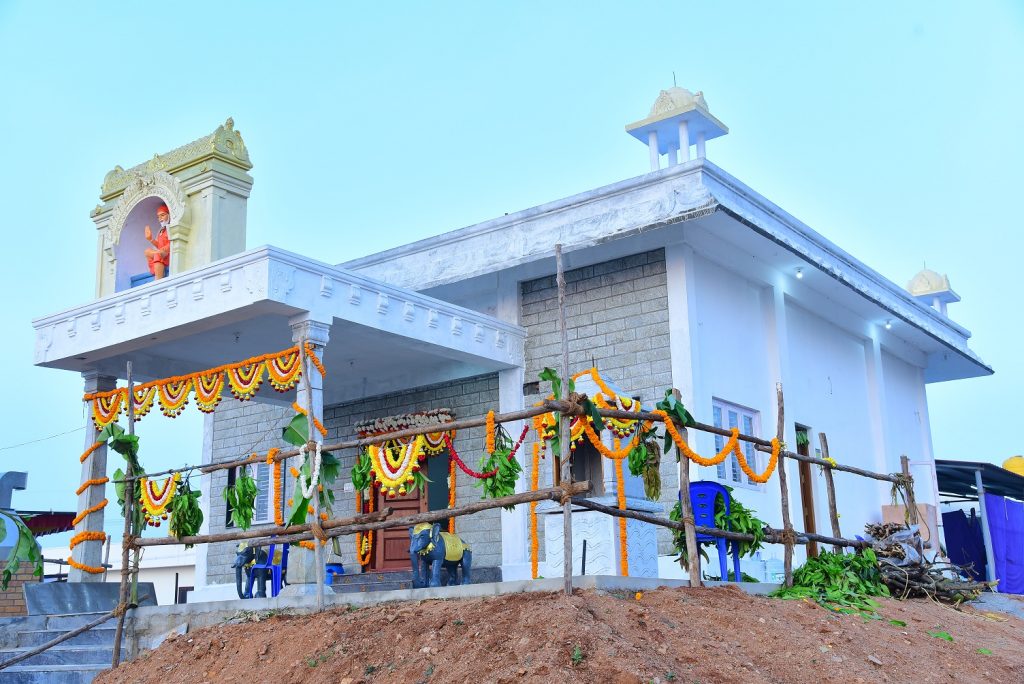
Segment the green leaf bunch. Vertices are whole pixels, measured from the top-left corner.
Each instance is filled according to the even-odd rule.
[[[484,473],[496,470],[495,474],[489,477],[477,480],[474,486],[483,488],[482,499],[498,498],[514,494],[516,483],[522,471],[521,467],[516,458],[509,458],[515,443],[501,425],[496,428],[494,452],[482,459],[479,468],[480,472]],[[514,510],[514,505],[503,507],[507,510]]]
[[[251,525],[258,493],[258,487],[254,479],[249,474],[248,466],[242,466],[235,481],[234,485],[226,487],[223,491],[223,498],[231,509],[231,518],[235,527],[242,530],[248,529]]]
[[[889,590],[882,580],[877,557],[872,549],[866,548],[856,553],[840,554],[825,551],[810,559],[793,573],[794,587],[777,590],[771,595],[785,599],[810,599],[833,611],[848,614],[860,614],[865,617],[875,618],[880,604],[871,597],[890,596]]]
[[[321,510],[327,513],[329,517],[333,517],[333,505],[336,497],[330,486],[337,480],[341,470],[341,463],[331,452],[321,451],[319,482],[324,487],[317,494]],[[294,504],[285,521],[285,525],[305,524],[311,499],[302,496],[300,484],[309,484],[312,475],[309,465],[311,459],[307,458],[305,462],[299,467],[300,475],[296,480],[294,492],[292,499]],[[282,437],[284,441],[299,448],[309,441],[309,418],[301,413],[297,413],[282,430]]]
[[[739,542],[739,557],[752,556],[763,547],[766,523],[755,515],[756,511],[748,508],[734,497],[730,497],[730,512],[726,515],[723,497],[718,496],[715,502],[715,526],[721,529],[752,535],[754,540]],[[684,532],[680,530],[673,530],[673,543],[683,563],[688,563]],[[681,503],[678,501],[668,516],[672,520],[681,521]],[[701,542],[701,556],[708,561],[708,556],[702,547],[713,545],[713,541]],[[731,495],[733,488],[726,487]]]
[[[666,412],[669,418],[680,424],[684,427],[690,427],[695,426],[696,422],[683,403],[676,398],[671,388],[665,391],[664,398],[655,405],[657,409]],[[675,445],[673,440],[667,429],[664,431],[664,444],[663,453],[667,455]],[[676,460],[679,461],[681,456],[676,448]]]
[[[189,477],[183,477],[179,483],[169,506],[171,513],[171,519],[169,527],[170,534],[179,538],[198,534],[202,525],[204,518],[199,500],[201,496],[201,491],[193,490],[190,485]],[[192,548],[192,544],[186,544],[184,548]]]

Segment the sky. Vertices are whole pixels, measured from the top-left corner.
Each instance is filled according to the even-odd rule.
[[[731,134],[708,143],[707,158],[901,286],[924,264],[948,276],[963,301],[950,307],[950,316],[973,332],[972,348],[997,371],[992,377],[929,385],[928,393],[936,457],[1000,462],[1024,450],[1017,424],[1022,372],[1021,252],[1020,160],[1024,158],[1024,4],[1011,0],[828,3],[760,2],[372,3],[175,2],[172,10],[149,3],[84,3],[0,0],[0,234],[8,242],[1,277],[4,316],[1,470],[28,470],[28,490],[13,495],[19,509],[74,510],[84,439],[81,378],[73,373],[33,367],[33,319],[89,301],[94,293],[96,232],[90,218],[104,174],[117,164],[127,168],[211,132],[230,116],[248,144],[255,182],[248,206],[248,248],[269,244],[337,263],[644,173],[648,150],[624,132],[624,125],[643,118],[660,91],[674,83],[703,92],[713,114],[729,126]],[[152,417],[141,426],[142,460],[151,470],[201,461],[201,419],[192,408],[176,422]]]

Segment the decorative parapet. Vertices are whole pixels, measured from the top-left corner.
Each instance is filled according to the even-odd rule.
[[[248,152],[241,135],[234,127],[233,119],[229,118],[211,134],[163,154],[155,154],[152,159],[132,167],[126,170],[118,166],[106,174],[100,191],[101,199],[107,201],[125,189],[135,178],[161,171],[173,173],[183,168],[216,159],[245,171],[253,168]],[[102,207],[97,207],[93,214],[98,214]]]

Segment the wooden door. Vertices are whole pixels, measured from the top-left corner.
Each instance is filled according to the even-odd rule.
[[[811,464],[799,461],[799,478],[804,531],[816,533],[813,493],[813,474],[811,470]],[[802,455],[809,456],[809,441],[798,439],[798,445],[797,452]],[[811,541],[806,546],[808,557],[816,557],[818,553],[817,542]],[[808,431],[798,426],[797,433],[809,438]]]
[[[369,566],[369,571],[407,571],[411,569],[409,553],[410,539],[407,526],[377,530],[377,537],[374,541],[374,553]],[[377,490],[376,510],[382,510],[385,506],[394,510],[390,519],[403,517],[427,511],[427,493],[418,488],[413,493],[393,498],[386,498]]]

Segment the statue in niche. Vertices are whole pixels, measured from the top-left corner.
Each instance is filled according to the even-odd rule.
[[[162,204],[157,209],[156,214],[160,229],[155,239],[150,226],[145,225],[145,239],[154,246],[146,249],[144,253],[148,263],[149,270],[156,280],[166,277],[169,266],[170,250],[170,243],[168,229],[170,217],[168,207]]]

